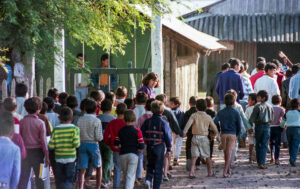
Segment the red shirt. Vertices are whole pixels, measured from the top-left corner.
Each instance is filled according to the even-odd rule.
[[[101,111],[101,105],[99,104],[98,103],[96,111],[96,115],[100,115]]]
[[[280,90],[281,92],[281,87],[284,75],[280,73],[276,73],[277,77],[277,83]]]
[[[254,88],[255,83],[257,80],[258,79],[262,77],[262,76],[266,73],[262,70],[258,72],[252,76],[250,78],[251,83],[253,88]]]
[[[115,138],[118,137],[119,130],[125,126],[127,125],[123,119],[116,119],[111,121],[110,121],[107,126],[104,133],[104,140],[107,145],[110,146],[111,150],[116,152],[120,152],[120,150],[119,148],[115,148],[114,143]]]

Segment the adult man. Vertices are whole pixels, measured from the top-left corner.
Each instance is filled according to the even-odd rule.
[[[75,85],[76,87],[75,94],[78,101],[80,107],[80,105],[81,101],[87,97],[88,92],[88,88],[89,82],[88,75],[85,73],[76,73],[75,76]],[[80,69],[85,69],[84,60],[84,58],[82,54],[80,52],[77,56],[78,62],[77,66],[79,70]]]
[[[275,79],[276,69],[276,65],[273,63],[267,63],[267,65],[265,67],[265,72],[266,74],[262,77],[258,79],[255,83],[254,88],[255,93],[257,93],[262,90],[266,90],[268,93],[270,98],[269,98],[267,102],[271,105],[272,105],[271,100],[273,95],[277,94],[280,95],[280,91],[277,83]]]
[[[298,70],[297,74],[292,77],[290,81],[289,90],[289,96],[292,100],[292,98],[298,98],[296,99],[300,100],[300,63],[297,63],[298,69]]]
[[[288,70],[287,69],[286,75],[287,79],[282,82],[281,90],[282,102],[282,106],[286,108],[289,106],[289,103],[291,99],[290,100],[288,93],[289,95],[289,89],[290,81],[292,77],[292,76],[296,75],[299,70],[300,70],[298,65],[296,64],[295,66],[294,64],[291,70],[292,75],[289,77],[287,77]]]
[[[224,63],[221,68],[221,72],[218,73],[214,75],[210,81],[206,95],[206,96],[210,96],[213,97],[215,106],[214,105],[215,111],[219,111],[220,107],[220,100],[215,90],[216,86],[218,80],[220,75],[225,72],[229,70],[230,66],[229,63]]]
[[[227,91],[231,89],[235,90],[237,93],[237,102],[244,97],[244,88],[243,83],[242,76],[238,73],[240,69],[240,65],[241,63],[239,59],[235,58],[231,58],[229,61],[230,67],[231,67],[229,71],[222,73],[219,78],[216,87],[216,91],[220,99],[220,104],[224,106],[224,96]]]

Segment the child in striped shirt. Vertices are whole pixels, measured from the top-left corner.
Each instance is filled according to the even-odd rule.
[[[56,188],[61,188],[68,189],[72,188],[72,183],[75,172],[76,148],[80,147],[80,141],[79,128],[72,124],[73,116],[72,110],[67,107],[63,107],[60,112],[59,118],[61,122],[61,124],[54,128],[51,137],[49,144],[49,148],[55,150],[55,159],[56,163],[55,172],[55,178]]]

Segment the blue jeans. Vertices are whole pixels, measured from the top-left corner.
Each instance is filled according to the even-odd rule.
[[[119,152],[113,152],[113,157],[114,171],[113,182],[113,186],[114,188],[118,188],[120,187],[121,171],[122,170],[121,167],[120,157]]]
[[[158,144],[160,145],[152,146],[148,146],[147,144],[147,157],[148,163],[147,167],[146,180],[151,182],[152,184],[152,180],[154,177],[153,185],[153,189],[159,189],[162,179],[163,168],[164,160],[164,156],[165,148],[163,144]]]
[[[256,153],[257,162],[259,165],[263,165],[265,164],[266,156],[268,145],[268,141],[270,137],[270,129],[269,125],[256,125],[255,127],[255,131],[256,147],[255,145]]]
[[[100,86],[100,90],[102,90],[104,92],[109,92],[109,90],[108,85],[104,86]]]
[[[138,163],[136,173],[136,178],[141,179],[142,178],[143,168],[143,162],[144,158],[143,153],[139,153],[138,156]]]
[[[75,162],[69,163],[64,164],[56,162],[55,167],[56,165],[56,173],[55,178],[56,188],[59,189],[71,189],[72,187],[73,178],[75,174]]]
[[[287,127],[286,131],[288,143],[289,149],[290,159],[290,163],[295,163],[297,158],[299,148],[300,140],[300,127]]]
[[[87,98],[88,92],[88,88],[76,88],[75,93],[75,95],[78,101],[78,107],[80,107],[80,104],[83,99]]]
[[[271,155],[274,155],[276,160],[279,159],[280,150],[281,142],[281,136],[282,128],[279,126],[275,126],[277,127],[271,127],[270,142]],[[275,154],[274,152],[275,150]]]

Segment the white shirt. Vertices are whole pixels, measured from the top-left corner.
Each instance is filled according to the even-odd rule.
[[[23,82],[25,81],[24,66],[22,63],[19,62],[15,64],[14,69],[14,75],[18,80],[18,82]]]
[[[271,102],[272,96],[277,94],[280,95],[280,91],[277,83],[275,79],[270,77],[271,76],[265,75],[263,77],[259,78],[256,82],[254,86],[254,92],[257,93],[261,90],[266,90],[268,92],[269,96],[267,103],[268,102],[271,106],[272,104]]]
[[[133,111],[135,112],[136,116],[136,120],[135,127],[137,125],[138,121],[138,120],[142,115],[146,113],[145,106],[146,105],[136,105]]]

